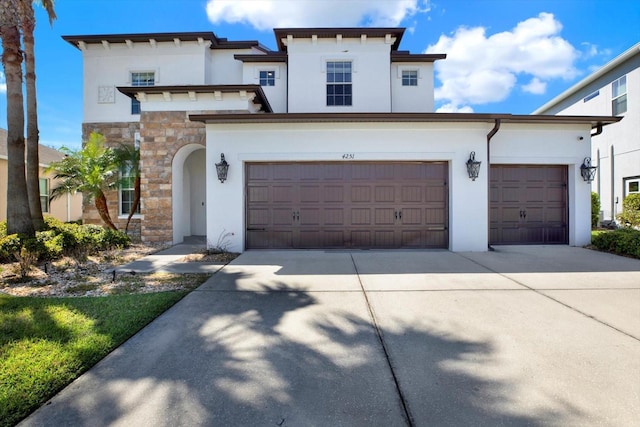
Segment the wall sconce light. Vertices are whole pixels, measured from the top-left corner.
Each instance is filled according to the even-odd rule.
[[[475,160],[475,151],[472,151],[468,160],[466,163],[467,170],[469,178],[471,178],[473,182],[479,175],[479,173],[481,162]]]
[[[597,167],[591,165],[591,157],[586,157],[583,161],[583,163],[580,168],[582,178],[585,182],[590,183],[594,180],[597,169]]]
[[[223,153],[221,153],[221,159],[220,163],[215,164],[216,168],[217,176],[221,183],[224,183],[227,178],[228,170],[230,165],[226,162],[225,157]]]

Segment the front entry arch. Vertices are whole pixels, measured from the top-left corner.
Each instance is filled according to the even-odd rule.
[[[173,244],[181,243],[186,236],[206,236],[206,176],[205,147],[198,144],[188,144],[180,149],[174,157],[172,164],[172,173],[173,181],[172,190]]]

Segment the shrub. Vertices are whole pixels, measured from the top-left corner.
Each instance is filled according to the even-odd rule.
[[[21,240],[18,234],[13,234],[4,237],[0,239],[0,258],[4,261],[11,262],[15,261],[15,254],[18,253],[19,254],[22,244]]]
[[[103,227],[101,234],[99,235],[98,246],[99,248],[104,250],[108,249],[121,248],[127,247],[131,244],[131,240],[129,236],[125,233],[120,231],[109,229],[104,229]]]
[[[624,198],[623,203],[623,212],[618,215],[618,220],[623,226],[630,227],[640,227],[640,193],[633,193],[635,194],[630,194]]]
[[[63,252],[63,240],[61,235],[56,234],[54,230],[46,230],[48,231],[36,232],[36,238],[40,251],[40,259],[49,260],[55,259],[61,256]]]
[[[622,255],[625,255],[640,258],[640,230],[628,228],[611,231],[603,232],[592,237],[592,245],[598,249]]]
[[[600,209],[601,207],[600,198],[599,194],[595,192],[591,192],[591,227],[594,228],[598,227]]]
[[[6,237],[7,233],[7,223],[5,219],[4,221],[0,221],[0,238]]]

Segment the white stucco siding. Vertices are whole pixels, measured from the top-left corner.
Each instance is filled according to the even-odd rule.
[[[634,59],[630,63],[626,63],[608,73],[577,93],[579,99],[558,112],[559,115],[598,115],[609,116],[613,114],[612,107],[612,81],[626,75],[627,95],[627,111],[622,114],[622,121],[606,126],[601,134],[592,138],[592,148],[591,155],[594,165],[598,165],[599,169],[595,180],[592,184],[592,190],[600,194],[602,215],[604,220],[614,219],[622,211],[622,201],[625,195],[624,180],[629,177],[640,176],[640,74],[639,59]]]
[[[573,246],[581,246],[590,243],[590,185],[581,178],[580,168],[584,158],[590,156],[590,125],[547,125],[543,126],[506,124],[502,126],[500,130],[492,140],[490,150],[492,164],[531,164],[568,165],[569,244]]]
[[[256,85],[260,84],[260,71],[273,71],[275,74],[275,86],[262,86],[262,89],[265,94],[274,113],[287,113],[287,68],[286,64],[277,62],[271,63],[254,63],[248,62],[243,64],[243,70],[242,83]]]
[[[288,103],[289,112],[295,113],[308,112],[391,112],[390,75],[390,45],[385,43],[383,39],[368,39],[364,42],[360,39],[345,39],[339,42],[335,39],[318,39],[315,43],[310,39],[295,39],[287,45],[289,78]],[[352,63],[352,81],[353,101],[352,106],[327,106],[326,97],[326,61],[348,61]]]
[[[249,54],[253,53],[251,49],[212,49],[209,58],[210,63],[208,67],[208,73],[206,77],[206,84],[219,85],[231,85],[242,84],[243,68],[242,62],[235,59],[234,54]]]
[[[472,181],[468,178],[465,164],[471,151],[475,151],[480,160],[486,156],[486,135],[491,127],[485,124],[449,124],[445,125],[408,123],[396,124],[357,123],[350,124],[337,123],[316,123],[302,124],[279,123],[237,125],[207,124],[207,198],[210,202],[207,214],[207,240],[215,242],[222,233],[234,233],[230,236],[231,250],[244,251],[245,233],[245,187],[244,166],[245,162],[276,161],[306,162],[311,161],[343,161],[343,155],[352,154],[355,161],[447,161],[449,165],[449,249],[456,251],[484,251],[487,247],[487,170],[482,168],[479,179]],[[214,164],[220,161],[220,153],[224,153],[230,167],[227,181],[222,184],[217,180]]]
[[[84,122],[121,122],[138,121],[140,116],[131,114],[131,99],[114,88],[120,86],[131,86],[131,72],[155,72],[155,85],[175,85],[204,84],[205,80],[204,50],[208,50],[208,43],[200,45],[196,42],[182,42],[179,47],[172,42],[162,42],[153,47],[148,43],[133,43],[131,48],[124,44],[110,44],[108,50],[101,45],[89,44],[83,53],[84,93]],[[110,90],[113,94],[112,100],[105,96],[105,90]]]
[[[392,112],[433,112],[434,108],[434,94],[433,63],[391,63],[391,85],[392,107]],[[416,71],[418,76],[418,81],[417,86],[402,86],[402,72],[405,71]]]

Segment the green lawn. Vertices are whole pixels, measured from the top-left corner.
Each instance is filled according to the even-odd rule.
[[[75,298],[44,298],[14,297],[0,294],[0,426],[12,426],[30,413],[127,339],[183,297],[188,291]]]

